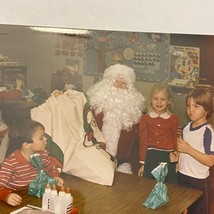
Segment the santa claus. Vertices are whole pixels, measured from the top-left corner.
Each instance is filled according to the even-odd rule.
[[[138,127],[138,123],[142,115],[144,109],[144,105],[145,99],[141,93],[137,90],[134,84],[136,79],[135,74],[133,69],[125,65],[119,64],[115,64],[107,68],[104,72],[102,80],[96,83],[88,89],[87,94],[89,102],[95,113],[95,118],[97,122],[98,126],[102,132],[106,143],[106,150],[113,156],[117,159],[119,163],[126,163],[125,169],[122,165],[120,166],[121,170],[118,167],[118,171],[122,171],[132,174],[130,167],[127,163],[131,153],[132,147],[136,139],[137,135]]]

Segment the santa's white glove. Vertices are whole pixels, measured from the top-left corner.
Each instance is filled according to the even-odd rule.
[[[133,123],[132,124],[131,120],[126,120],[123,125],[123,129],[129,131],[131,131]]]

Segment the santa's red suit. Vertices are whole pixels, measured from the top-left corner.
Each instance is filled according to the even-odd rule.
[[[133,145],[138,139],[138,132],[139,124],[135,124],[131,127],[133,128],[129,131],[125,130],[121,130],[119,139],[117,147],[116,159],[119,161],[124,162],[128,161],[129,158],[132,150]],[[99,129],[102,130],[103,122],[103,113],[101,113],[97,115],[94,114],[95,119],[97,123]]]

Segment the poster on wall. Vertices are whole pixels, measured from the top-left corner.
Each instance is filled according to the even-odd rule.
[[[84,44],[85,44],[84,40],[84,36],[80,34],[79,35],[77,30],[76,33],[78,34],[68,35],[69,34],[58,35],[56,38],[55,49],[55,53],[56,57],[61,58],[66,62],[60,67],[62,68],[58,68],[56,73],[52,73],[52,85],[51,87],[52,91],[56,89],[62,89],[66,84],[66,87],[71,89],[75,89],[81,92],[83,87],[82,78],[83,80],[82,75],[84,55],[84,49],[85,51]],[[68,87],[68,83],[69,81],[69,85]]]
[[[176,46],[170,46],[170,79],[173,80],[179,80],[180,82],[184,82],[193,81],[197,83],[199,82],[199,78],[200,58],[200,48],[196,47]]]
[[[113,64],[119,63],[127,65],[131,67],[135,70],[137,80],[154,81],[162,81],[166,80],[168,76],[169,56],[169,34],[151,33],[130,32],[108,31],[95,31],[91,31],[91,37],[86,40],[85,51],[85,66],[84,73],[85,75],[102,76],[102,74],[106,68]]]

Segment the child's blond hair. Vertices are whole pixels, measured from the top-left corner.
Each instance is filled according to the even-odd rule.
[[[160,83],[153,85],[152,89],[151,89],[149,106],[148,109],[149,107],[149,112],[152,112],[154,110],[152,104],[152,97],[153,97],[155,93],[162,91],[164,91],[166,94],[168,98],[169,102],[168,106],[166,111],[169,113],[171,113],[173,108],[172,97],[172,93],[170,87],[165,83]]]

